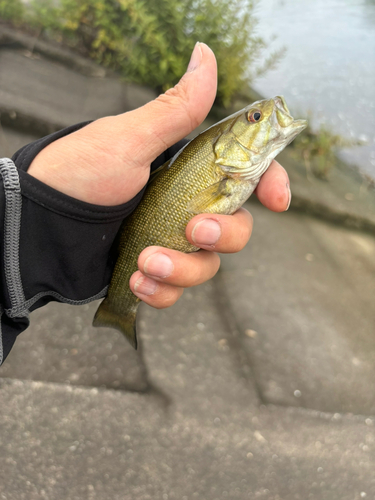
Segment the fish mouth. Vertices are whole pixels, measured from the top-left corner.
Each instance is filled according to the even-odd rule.
[[[295,120],[291,115],[283,96],[275,96],[273,99],[275,104],[276,110],[276,117],[280,127],[284,130],[284,135],[288,140],[290,137],[289,143],[303,130],[307,127],[307,121],[303,119],[299,119]]]
[[[281,134],[273,141],[271,148],[271,157],[273,158],[288,145],[306,128],[308,123],[306,120],[302,119],[295,120],[291,117],[292,122],[288,126],[280,127]]]
[[[274,102],[278,108],[290,115],[290,112],[286,104],[286,102],[283,96],[276,96],[273,98]]]
[[[301,119],[297,119],[299,120],[293,120],[293,122],[287,127],[286,136],[292,138],[289,140],[292,140],[301,132],[306,128],[308,124],[307,120]]]

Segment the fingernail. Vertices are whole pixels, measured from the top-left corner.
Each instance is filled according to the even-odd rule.
[[[150,295],[154,294],[157,288],[157,283],[153,280],[149,278],[141,276],[136,282],[134,286],[134,291],[140,294],[146,295]]]
[[[171,275],[173,271],[174,267],[172,260],[166,255],[162,253],[155,253],[147,258],[144,264],[144,272],[148,275],[157,277],[161,278],[165,278]]]
[[[289,196],[287,208],[285,210],[286,212],[289,208],[291,203],[292,196],[290,188],[289,183],[286,184],[288,190],[288,194]]]
[[[187,68],[187,72],[191,72],[198,68],[200,64],[202,57],[202,51],[200,47],[200,43],[198,42],[197,42],[192,53],[191,58],[189,64]]]
[[[212,219],[205,219],[205,220],[198,222],[193,229],[192,234],[192,238],[194,242],[198,245],[214,245],[219,239],[221,235],[221,227],[218,222]]]

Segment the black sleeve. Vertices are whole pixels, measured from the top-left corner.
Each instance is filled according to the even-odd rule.
[[[131,214],[142,198],[144,188],[130,201],[122,205],[111,207],[98,206],[79,201],[53,189],[28,174],[27,170],[35,156],[50,143],[86,125],[88,122],[67,128],[31,143],[17,152],[12,159],[0,159],[0,226],[1,230],[0,259],[1,284],[0,289],[0,366],[5,359],[19,334],[29,326],[29,312],[42,306],[53,300],[78,305],[86,303],[105,296],[116,257],[116,246],[114,242],[122,221]],[[161,165],[177,152],[187,141],[180,141],[157,158],[152,164],[152,170]]]

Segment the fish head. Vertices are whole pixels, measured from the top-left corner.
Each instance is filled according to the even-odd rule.
[[[280,152],[307,126],[306,120],[296,120],[291,116],[285,100],[281,95],[276,97],[255,102],[223,121],[222,132],[215,145],[216,164],[220,166],[227,175],[257,182],[275,157]]]
[[[243,111],[233,123],[232,130],[238,141],[245,147],[256,154],[260,154],[267,155],[280,148],[284,148],[288,144],[307,126],[306,120],[294,120],[289,111],[284,98],[281,95],[274,98],[258,101],[247,107]]]

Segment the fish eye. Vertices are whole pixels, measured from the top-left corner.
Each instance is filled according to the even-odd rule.
[[[262,117],[262,113],[258,110],[253,110],[248,113],[247,118],[249,122],[258,122],[260,121]]]

